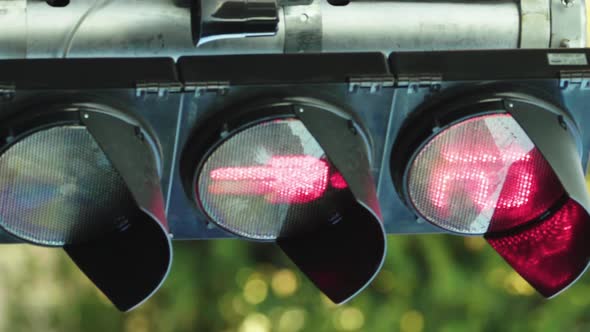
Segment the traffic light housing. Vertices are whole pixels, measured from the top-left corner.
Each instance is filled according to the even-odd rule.
[[[86,133],[87,146],[60,152],[71,159],[89,148],[101,157],[90,161],[105,166],[116,181],[93,179],[87,182],[98,193],[121,187],[125,219],[109,215],[98,200],[79,199],[88,205],[58,200],[50,216],[43,210],[20,224],[47,225],[55,213],[75,210],[82,224],[91,210],[118,228],[89,240],[58,243],[119,309],[130,310],[151,295],[160,285],[169,268],[171,257],[170,240],[232,237],[275,242],[332,301],[342,304],[363,289],[373,278],[383,263],[387,234],[459,232],[450,226],[459,210],[493,213],[490,196],[506,210],[529,201],[545,208],[530,218],[506,211],[512,224],[492,230],[489,223],[458,231],[464,235],[481,235],[526,279],[545,296],[553,296],[577,279],[587,267],[588,252],[582,244],[588,230],[588,198],[584,178],[590,136],[583,126],[590,121],[585,113],[588,62],[586,50],[520,50],[416,53],[394,53],[387,59],[380,53],[340,54],[258,55],[184,57],[175,62],[170,59],[110,59],[10,60],[0,62],[2,138],[6,143],[25,142],[32,129],[16,134],[17,123],[35,121],[35,128],[74,126]],[[460,134],[477,143],[469,160],[485,162],[462,177],[451,175],[453,166],[439,154],[438,142],[452,142]],[[439,190],[436,197],[452,197],[451,212],[434,218],[415,198],[431,196],[410,194],[412,188],[444,187],[456,183],[452,189]],[[535,191],[529,178],[541,173],[521,171],[510,177],[510,168],[544,170],[560,189],[544,204],[537,204],[547,184]],[[40,185],[24,192],[61,192],[82,187],[73,179],[67,187],[53,177],[38,177]],[[498,131],[520,143],[525,151],[505,149],[498,145]],[[33,242],[2,224],[4,242]],[[53,145],[41,135],[32,146],[51,156],[53,151],[39,148]],[[443,167],[443,179],[431,177],[435,172],[422,159]],[[0,184],[20,179],[8,171],[3,180],[0,166]],[[411,177],[410,165],[421,165],[422,177]],[[30,186],[33,175],[23,176],[18,188]],[[515,190],[496,182],[516,178]],[[492,152],[485,157],[477,147],[489,146]],[[10,194],[18,187],[8,184],[2,189]],[[469,128],[488,134],[471,136]],[[52,116],[55,112],[66,115],[68,121]],[[59,157],[52,166],[45,170],[59,169]],[[15,211],[9,203],[0,209]],[[54,142],[71,143],[73,139],[61,139]],[[465,156],[460,148],[457,161]],[[502,200],[503,189],[510,194]],[[450,144],[462,148],[469,144]]]

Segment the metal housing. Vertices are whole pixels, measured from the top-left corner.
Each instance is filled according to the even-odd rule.
[[[52,7],[44,1],[24,0],[2,0],[0,6],[0,58],[129,57],[146,57],[163,56],[176,58],[187,55],[322,52],[414,51],[481,49],[498,49],[564,47],[572,48],[586,46],[586,22],[585,1],[540,0],[456,1],[352,1],[343,6],[333,6],[327,0],[304,1],[280,1],[274,13],[272,0],[267,1],[263,9],[245,6],[234,15],[241,19],[213,17],[215,11],[230,0],[206,0],[203,15],[191,15],[191,8],[200,5],[198,0],[143,0],[140,7],[134,0],[75,0],[64,7]],[[199,35],[205,30],[207,38],[196,48],[192,33]],[[232,4],[243,5],[243,1],[232,0]]]

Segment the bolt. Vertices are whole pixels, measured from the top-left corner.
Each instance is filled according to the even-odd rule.
[[[90,118],[89,117],[89,114],[85,113],[84,115],[83,113],[83,118],[86,119]]]
[[[508,103],[507,107],[508,105],[508,108],[514,108],[514,104],[512,103]]]
[[[229,136],[229,130],[230,132],[229,125],[226,123],[225,122],[222,126],[220,133],[220,138],[224,139],[225,138]]]
[[[562,0],[562,5],[568,8],[572,7],[574,5],[574,1],[576,0]]]
[[[565,120],[563,116],[558,116],[558,121],[561,127],[565,130],[567,130],[567,122],[566,124]]]
[[[134,129],[135,135],[140,141],[144,141],[145,138],[143,132],[142,132],[140,127],[135,127]]]
[[[560,43],[560,47],[563,48],[570,48],[571,46],[570,40],[568,39],[563,39]]]
[[[348,129],[350,130],[353,135],[357,135],[357,130],[355,126],[354,127],[354,122],[351,120],[349,120],[347,124],[348,125]]]

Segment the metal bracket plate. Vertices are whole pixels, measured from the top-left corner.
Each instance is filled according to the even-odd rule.
[[[197,82],[184,85],[183,91],[190,92],[194,92],[194,96],[198,97],[206,93],[214,93],[221,96],[227,94],[230,87],[230,83],[226,81],[216,81],[212,82]]]
[[[561,89],[566,90],[571,90],[577,88],[581,90],[590,90],[590,70],[561,70],[560,73],[560,79],[559,84]]]
[[[136,97],[140,97],[148,95],[156,95],[159,97],[164,97],[171,93],[177,93],[183,91],[183,86],[179,83],[173,83],[169,82],[165,83],[155,82],[140,82],[136,84]]]
[[[381,89],[386,88],[393,88],[395,85],[395,78],[391,76],[387,76],[383,77],[353,77],[349,78],[348,83],[349,83],[348,88],[349,93],[355,93],[361,90],[368,90],[372,94],[378,93]]]
[[[424,73],[422,74],[414,74],[406,75],[402,74],[398,76],[397,81],[397,87],[406,87],[408,94],[411,94],[417,92],[422,88],[426,88],[433,92],[435,92],[439,90],[443,79],[441,74],[435,73]]]
[[[551,0],[551,37],[550,48],[557,48],[562,47],[569,48],[580,48],[586,46],[586,5],[584,0]]]

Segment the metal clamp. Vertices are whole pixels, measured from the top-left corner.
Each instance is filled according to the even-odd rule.
[[[202,0],[193,2],[192,15],[192,19],[193,39],[198,46],[214,40],[236,38],[269,36],[273,36],[278,32],[279,15],[278,6],[275,0],[257,0],[253,1],[241,0]]]
[[[322,25],[321,8],[318,0],[311,1],[305,0],[296,1],[290,0],[284,8],[285,24],[285,36],[284,53],[322,52]]]

